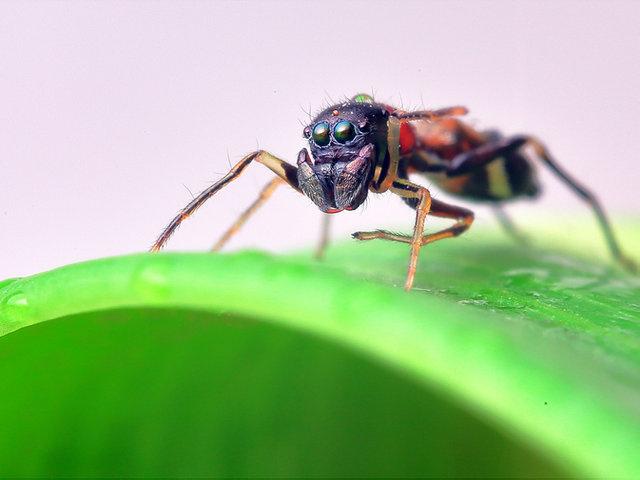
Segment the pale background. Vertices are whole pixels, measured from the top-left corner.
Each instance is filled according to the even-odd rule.
[[[79,260],[145,250],[172,216],[191,199],[187,187],[195,193],[219,177],[244,154],[260,146],[292,161],[304,143],[301,137],[304,110],[319,110],[329,100],[373,90],[379,99],[408,107],[437,107],[461,103],[470,107],[477,126],[538,134],[569,170],[597,191],[615,217],[640,215],[640,120],[640,2],[368,2],[326,1],[306,2],[0,2],[0,278],[25,275]],[[264,211],[229,245],[229,250],[252,246],[278,251],[310,244],[317,236],[319,213],[309,200],[283,188]],[[208,247],[271,176],[258,165],[198,212],[173,236],[169,249],[202,250]],[[367,209],[335,216],[335,237],[345,239],[351,231],[387,226],[410,228],[414,214],[396,198],[386,194],[368,202]],[[511,208],[525,228],[530,218],[590,213],[556,181],[545,175],[547,196],[535,204],[520,203]],[[480,208],[479,223],[492,223],[490,212]]]

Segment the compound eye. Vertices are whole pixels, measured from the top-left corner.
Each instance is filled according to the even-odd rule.
[[[355,137],[355,127],[351,122],[343,120],[337,123],[334,128],[334,137],[337,141],[341,143],[345,143],[351,140]]]
[[[315,143],[319,146],[324,146],[329,144],[330,140],[330,130],[328,122],[321,122],[317,123],[313,129],[312,136]]]

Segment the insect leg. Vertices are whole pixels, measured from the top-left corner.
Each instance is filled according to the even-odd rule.
[[[410,258],[405,285],[405,290],[409,291],[412,287],[416,271],[419,252],[422,245],[422,238],[424,227],[425,219],[431,208],[432,199],[429,190],[404,179],[396,178],[393,182],[390,190],[401,197],[415,199],[416,203],[416,214],[414,226],[414,233],[409,242],[411,246]]]
[[[399,119],[404,120],[435,120],[443,117],[464,115],[468,113],[468,109],[463,106],[455,106],[434,110],[426,110],[392,113],[392,115]]]
[[[518,136],[497,140],[480,146],[474,149],[456,156],[451,162],[445,171],[448,177],[453,177],[463,175],[480,168],[505,155],[523,146],[528,140],[522,136]]]
[[[219,239],[212,248],[211,251],[220,251],[226,243],[235,235],[246,222],[271,196],[279,185],[280,185],[286,182],[280,177],[275,177],[263,188],[258,197],[247,209],[243,211],[239,217]]]
[[[502,206],[496,204],[492,206],[493,211],[496,218],[503,229],[506,233],[519,243],[523,244],[527,244],[529,243],[527,238],[518,228],[511,218],[503,208]]]
[[[321,227],[320,238],[315,250],[314,257],[318,260],[324,259],[325,252],[330,240],[330,227],[331,219],[330,215],[326,214],[322,214]]]
[[[165,244],[181,223],[191,215],[211,197],[229,183],[239,177],[246,167],[254,160],[264,165],[274,172],[294,189],[300,191],[298,184],[296,172],[297,168],[276,157],[265,151],[260,150],[247,155],[236,164],[232,168],[224,177],[200,193],[186,206],[178,213],[160,235],[150,250],[153,252],[159,251]]]
[[[588,203],[595,215],[608,245],[609,250],[616,261],[627,270],[632,271],[638,271],[638,265],[623,253],[614,233],[606,213],[597,198],[594,194],[571,177],[557,162],[550,154],[544,145],[535,138],[522,136],[533,149],[537,156],[567,185],[581,198]]]
[[[435,233],[423,236],[420,244],[425,245],[442,239],[454,237],[460,235],[472,225],[474,218],[473,212],[467,209],[445,203],[436,199],[432,199],[431,208],[429,215],[439,217],[457,219],[456,223],[450,227]],[[353,234],[353,237],[359,240],[366,240],[381,239],[401,242],[406,243],[412,243],[413,237],[408,235],[404,235],[380,230],[369,232],[357,232]]]

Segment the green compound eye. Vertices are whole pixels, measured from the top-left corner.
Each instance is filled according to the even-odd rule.
[[[347,121],[340,121],[335,125],[334,130],[334,137],[337,141],[341,143],[345,143],[351,140],[355,137],[355,127],[351,122]]]
[[[324,146],[329,144],[330,140],[330,133],[329,124],[326,122],[319,122],[313,129],[312,137],[315,143],[319,146]]]

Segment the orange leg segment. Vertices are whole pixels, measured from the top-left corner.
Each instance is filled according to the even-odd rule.
[[[424,226],[424,217],[419,225],[420,208],[419,204],[416,219],[416,225],[413,235],[403,235],[382,230],[378,230],[369,232],[357,232],[353,234],[353,237],[359,240],[367,240],[380,239],[394,241],[411,244],[411,255],[408,274],[405,286],[405,290],[410,290],[412,286],[420,247],[442,239],[456,237],[469,229],[473,222],[474,218],[473,212],[464,208],[451,205],[445,203],[434,199],[429,199],[430,207],[426,214],[438,217],[456,219],[456,223],[452,226],[435,233],[427,235],[422,235],[422,230]],[[423,212],[427,209],[423,207]],[[418,236],[416,232],[420,232]]]

